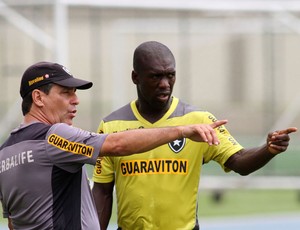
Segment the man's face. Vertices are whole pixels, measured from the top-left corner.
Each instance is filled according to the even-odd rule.
[[[167,56],[159,56],[161,57],[152,58],[145,61],[142,65],[138,73],[135,74],[134,82],[137,86],[138,93],[139,99],[147,103],[151,107],[158,110],[163,109],[169,105],[169,101],[172,94],[174,83],[175,85],[176,76],[175,63],[173,59]]]
[[[42,108],[43,116],[44,114],[46,121],[47,119],[50,124],[59,123],[65,123],[71,125],[72,125],[72,121],[75,116],[77,111],[75,107],[79,104],[79,100],[76,94],[76,89],[74,88],[70,88],[64,87],[54,84],[50,91],[48,95],[44,94],[43,97],[43,101],[44,105]]]

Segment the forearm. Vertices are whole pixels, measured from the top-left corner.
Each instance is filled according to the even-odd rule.
[[[247,149],[242,150],[237,153],[233,155],[226,161],[225,166],[230,169],[241,175],[247,175],[261,168],[267,164],[267,163],[276,155],[269,152],[267,145],[263,145],[263,146],[255,148]]]
[[[230,169],[242,175],[247,175],[259,169],[265,165],[275,156],[287,150],[289,143],[290,138],[289,134],[297,131],[297,127],[291,127],[289,128],[268,133],[266,142],[263,146],[255,148],[248,149],[244,149],[233,155],[226,161],[225,166]]]
[[[171,128],[147,129],[139,129],[126,131],[112,134],[108,135],[101,149],[100,154],[102,156],[108,155],[109,156],[123,156],[134,153],[141,153],[150,150],[163,144],[165,144],[173,140],[178,139],[183,137],[181,127],[173,127]]]
[[[109,199],[105,199],[105,200],[101,205],[101,209],[99,209],[98,215],[100,223],[100,228],[104,230],[108,228],[108,227],[112,212],[113,198],[111,197],[107,198]]]
[[[108,226],[111,217],[113,202],[113,184],[115,183],[111,182],[113,183],[102,184],[94,183],[94,186],[92,190],[94,199],[95,201],[97,211],[101,229],[105,230]]]
[[[143,129],[128,130],[123,132],[108,134],[103,144],[99,154],[101,156],[124,156],[139,153],[145,152],[155,148],[159,146],[170,142],[174,140],[184,138],[188,138],[194,141],[201,142],[205,142],[210,145],[218,145],[219,141],[216,133],[214,129],[223,125],[227,123],[227,120],[218,120],[213,123],[209,124],[198,124],[181,126],[167,127],[163,128]]]

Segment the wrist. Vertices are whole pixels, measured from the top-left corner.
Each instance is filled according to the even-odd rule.
[[[281,152],[277,150],[276,150],[272,144],[268,144],[267,146],[267,150],[270,154],[275,155],[279,154]]]
[[[185,133],[185,127],[183,126],[177,126],[178,132],[178,139],[181,139],[187,137],[187,135]]]

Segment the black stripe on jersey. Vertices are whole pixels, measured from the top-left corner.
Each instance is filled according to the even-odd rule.
[[[52,182],[53,204],[53,225],[55,230],[81,230],[81,189],[82,172],[81,170],[75,173],[71,173],[54,166],[52,172]]]
[[[103,119],[104,122],[108,122],[114,120],[122,120],[133,121],[137,120],[131,108],[130,103],[129,103],[117,110],[111,113],[111,114],[104,118]],[[169,118],[178,117],[182,116],[191,112],[197,111],[201,111],[196,107],[188,104],[181,101],[180,100],[175,110],[170,116]]]
[[[180,100],[175,110],[170,116],[169,118],[178,117],[184,116],[185,115],[191,112],[197,111],[201,111],[194,106],[188,104],[181,101]]]
[[[46,124],[42,123],[33,123],[33,124],[17,130],[16,131],[12,131],[9,137],[5,142],[0,148],[0,150],[1,150],[6,147],[16,144],[23,141],[30,140],[41,140],[45,139],[45,137],[51,125]]]
[[[114,120],[122,120],[133,121],[137,120],[132,110],[131,109],[130,103],[113,112],[102,120],[105,122],[108,122]]]

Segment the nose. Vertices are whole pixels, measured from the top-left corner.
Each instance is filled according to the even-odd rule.
[[[80,102],[78,97],[76,93],[74,92],[73,96],[71,100],[71,104],[76,105],[80,104],[78,103]]]
[[[170,83],[168,77],[165,77],[165,76],[161,78],[159,82],[159,87],[162,88],[166,88],[170,86]]]

